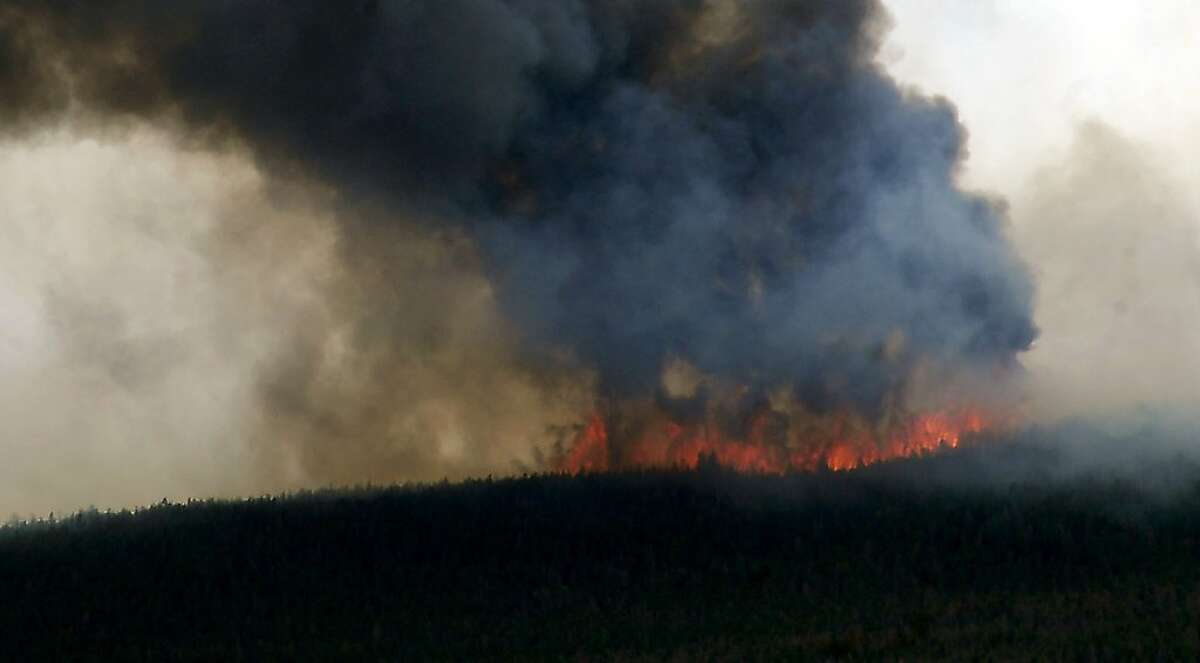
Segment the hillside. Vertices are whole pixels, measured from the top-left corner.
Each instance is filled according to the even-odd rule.
[[[428,486],[317,492],[245,501],[163,504],[133,513],[83,513],[55,522],[15,524],[0,530],[0,632],[6,660],[800,660],[1101,658],[1194,660],[1200,652],[1200,473],[1174,462],[1171,490],[1152,490],[1126,479],[1096,475],[1065,481],[984,481],[969,469],[1006,458],[1038,459],[1034,449],[963,451],[850,472],[780,477],[740,476],[709,465],[693,472],[656,472],[574,477],[551,475]]]

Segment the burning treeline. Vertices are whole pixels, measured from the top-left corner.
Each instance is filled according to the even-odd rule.
[[[887,398],[881,410],[858,409],[843,403],[818,411],[785,388],[764,395],[744,388],[716,390],[677,361],[664,374],[664,384],[653,400],[602,399],[595,413],[558,448],[552,465],[567,472],[590,472],[638,468],[695,468],[708,461],[744,472],[781,474],[794,471],[849,470],[896,458],[920,455],[958,446],[980,433],[994,433],[1011,427],[1016,422],[1015,403],[1004,404],[997,394],[983,400],[977,390],[972,402],[945,400],[917,409],[894,397]]]
[[[793,433],[786,430],[787,422],[770,413],[759,413],[740,427],[740,432],[726,432],[726,427],[707,418],[684,425],[653,415],[636,425],[633,432],[623,431],[627,441],[616,447],[611,443],[610,419],[600,414],[594,415],[558,462],[558,467],[570,472],[591,472],[627,468],[696,468],[707,460],[738,471],[760,473],[780,473],[827,469],[848,470],[891,459],[925,454],[947,447],[957,447],[964,436],[983,431],[994,424],[989,416],[972,410],[914,416],[889,426],[879,426],[851,412],[813,420]]]
[[[506,369],[532,377],[549,402],[566,381],[593,385],[595,404],[574,414],[584,429],[549,464],[574,469],[696,462],[702,454],[747,470],[853,466],[956,442],[997,417],[1019,372],[1016,359],[1034,340],[1031,278],[1008,241],[996,202],[958,190],[955,181],[964,137],[951,104],[899,89],[874,60],[887,16],[870,0],[519,0],[181,1],[162,6],[137,0],[8,0],[0,11],[0,120],[17,129],[70,117],[106,125],[146,120],[174,128],[195,144],[242,148],[268,173],[318,182],[338,197],[340,251],[357,305],[331,306],[343,365],[365,367],[350,389],[330,392],[317,369],[329,361],[311,329],[266,372],[261,407],[268,415],[310,422],[288,430],[316,475],[322,458],[343,457],[359,446],[386,456],[388,445],[362,438],[396,435],[405,385],[390,368],[414,350],[388,332],[434,309],[405,306],[414,296],[389,244],[411,234],[468,247],[458,269],[483,276],[511,345]],[[428,343],[454,336],[452,318],[431,326]],[[503,384],[504,380],[474,379],[467,361],[452,384]],[[372,424],[352,435],[349,412],[370,412]],[[350,393],[370,406],[341,406],[334,394]]]

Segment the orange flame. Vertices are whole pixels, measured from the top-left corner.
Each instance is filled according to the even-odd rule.
[[[620,457],[614,457],[608,425],[600,414],[595,414],[578,434],[560,463],[560,469],[573,473],[639,468],[697,467],[704,458],[711,458],[722,466],[742,472],[780,474],[792,471],[812,471],[823,468],[839,471],[854,469],[891,459],[921,455],[945,448],[958,447],[965,437],[997,426],[999,421],[976,409],[964,409],[951,412],[910,416],[881,430],[867,426],[862,419],[849,414],[826,415],[803,440],[794,435],[785,441],[768,440],[768,419],[764,416],[753,417],[739,438],[728,437],[706,423],[684,425],[673,421],[648,424],[620,449]]]

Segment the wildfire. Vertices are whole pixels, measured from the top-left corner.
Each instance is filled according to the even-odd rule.
[[[884,425],[870,425],[861,417],[847,413],[807,417],[804,426],[786,426],[789,430],[781,432],[770,416],[763,414],[752,417],[740,435],[730,435],[708,420],[684,425],[661,416],[638,426],[635,432],[622,436],[622,445],[613,446],[613,432],[603,416],[596,413],[576,436],[561,461],[561,469],[574,473],[636,468],[673,467],[695,468],[704,458],[712,458],[722,466],[744,472],[780,474],[791,471],[812,471],[823,468],[839,471],[854,469],[887,460],[924,454],[943,448],[959,446],[965,436],[997,426],[997,420],[980,410],[967,408],[945,413],[910,415]]]

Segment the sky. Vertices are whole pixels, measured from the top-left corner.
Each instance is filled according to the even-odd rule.
[[[1200,25],[1200,7],[1188,1],[1164,0],[1147,3],[1007,0],[981,0],[977,2],[938,2],[931,0],[887,0],[895,23],[881,58],[896,77],[928,92],[951,98],[971,134],[965,183],[1014,195],[1040,164],[1048,163],[1069,148],[1078,125],[1090,121],[1102,121],[1129,138],[1163,153],[1160,160],[1178,178],[1200,174],[1188,153],[1198,138],[1196,119],[1200,113],[1200,59],[1196,54],[1195,35]]]
[[[249,494],[293,487],[304,459],[283,457],[241,439],[260,368],[296,333],[329,318],[325,294],[338,288],[333,211],[311,201],[293,206],[291,192],[276,190],[245,156],[200,151],[157,129],[144,127],[126,132],[48,131],[0,138],[0,505],[4,514],[148,503],[166,497]],[[1195,226],[1200,218],[1200,166],[1193,156],[1200,147],[1200,60],[1195,45],[1200,7],[1191,2],[1080,2],[887,0],[894,24],[879,59],[914,94],[948,97],[970,137],[960,184],[1007,200],[1011,235],[1038,280],[1037,317],[1042,336],[1023,360],[1033,386],[1028,405],[1034,417],[1056,417],[1162,404],[1194,407],[1200,388],[1200,262]],[[457,413],[491,399],[487,393],[462,397],[463,385],[446,383],[412,407],[429,415],[409,424],[436,437],[439,445],[415,479],[437,478],[462,454]],[[489,320],[496,314],[485,283],[447,285],[446,297],[462,303],[459,318]],[[514,412],[571,410],[537,401],[533,387],[499,367],[495,374]],[[499,426],[513,441],[562,419],[526,421],[518,417]],[[296,232],[249,231],[272,216]],[[470,469],[512,470],[501,453]],[[208,255],[236,256],[215,273]],[[402,366],[419,375],[429,361]],[[369,464],[347,466],[345,479]],[[474,356],[443,361],[488,361]]]

